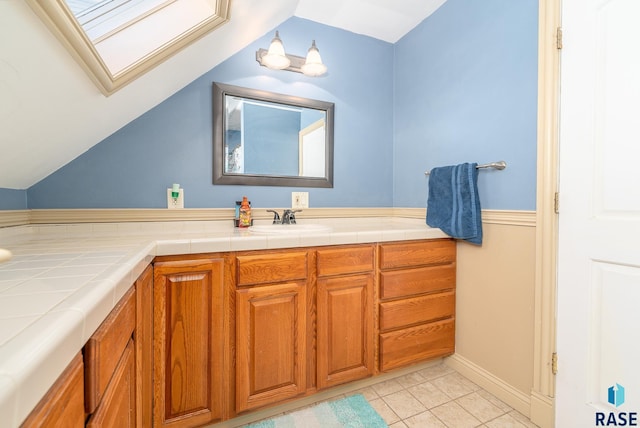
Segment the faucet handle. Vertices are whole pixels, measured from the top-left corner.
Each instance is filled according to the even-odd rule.
[[[265,210],[268,212],[272,212],[274,215],[272,224],[280,224],[281,222],[281,220],[279,214],[274,210]]]
[[[296,222],[295,213],[302,212],[302,210],[288,210],[289,212],[289,218],[290,224],[296,224]]]

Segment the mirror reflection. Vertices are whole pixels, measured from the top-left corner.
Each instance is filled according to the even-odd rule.
[[[235,96],[227,96],[225,100],[226,106],[225,166],[224,173],[257,174],[295,176],[324,177],[325,171],[325,111],[291,106],[275,103],[252,100]]]
[[[214,184],[249,184],[317,187],[332,187],[333,119],[333,104],[319,101],[214,83]]]

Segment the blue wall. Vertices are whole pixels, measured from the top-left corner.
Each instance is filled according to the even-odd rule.
[[[536,0],[450,0],[394,45],[295,17],[278,26],[287,52],[304,56],[311,39],[315,39],[330,73],[320,78],[311,78],[295,73],[268,70],[255,62],[255,50],[268,47],[273,31],[267,34],[36,185],[27,190],[29,208],[166,207],[166,188],[175,182],[184,187],[186,208],[230,207],[243,195],[248,195],[255,207],[290,207],[290,191],[309,191],[311,207],[422,207],[426,204],[427,182],[424,171],[436,166],[456,163],[507,160],[506,171],[481,171],[479,181],[482,208],[489,209],[535,210],[536,156],[537,28],[538,4]],[[212,118],[211,87],[212,81],[335,102],[335,150],[334,189],[326,189],[212,185]]]
[[[538,0],[449,0],[421,24],[395,44],[394,115],[394,206],[421,207],[426,205],[427,179],[423,172],[437,166],[469,162],[486,163],[505,159],[509,167],[503,171],[481,170],[478,181],[482,208],[496,209],[535,210],[537,99],[537,56]]]
[[[375,39],[294,17],[278,27],[287,52],[301,56],[306,54],[312,39],[316,40],[323,59],[329,69],[328,74],[319,78],[310,78],[298,73],[274,71],[259,66],[255,59],[255,52],[259,47],[267,48],[275,32],[270,32],[68,164],[27,190],[29,207],[35,208],[166,207],[166,188],[177,182],[185,189],[185,208],[231,207],[244,195],[248,195],[254,207],[285,207],[291,205],[291,191],[309,191],[311,207],[379,207],[392,206],[392,114],[393,45]],[[325,189],[212,185],[212,85],[213,81],[321,100],[335,103],[335,140],[334,189]]]
[[[0,210],[20,210],[27,209],[27,192],[24,190],[18,190],[12,189],[0,188]]]

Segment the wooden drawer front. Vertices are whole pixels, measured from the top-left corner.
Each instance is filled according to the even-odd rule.
[[[380,247],[380,268],[385,269],[414,266],[451,263],[455,261],[456,252],[455,241],[446,239],[444,240],[437,240],[417,242],[410,242],[390,244],[382,244]]]
[[[97,410],[90,418],[87,424],[87,428],[117,427],[120,428],[134,428],[136,425],[136,405],[135,396],[136,392],[135,379],[135,369],[134,346],[133,340],[130,340],[115,370],[114,376],[108,386],[103,400]]]
[[[93,413],[98,405],[135,328],[136,312],[135,289],[131,288],[129,292],[124,296],[98,329],[85,345],[85,405],[87,413]]]
[[[367,246],[365,247],[352,247],[332,249],[325,249],[317,251],[317,266],[318,276],[326,276],[355,273],[371,272],[374,268],[374,250],[373,246]]]
[[[451,289],[455,288],[456,272],[454,263],[445,265],[408,269],[404,270],[381,272],[380,277],[380,299],[388,299],[405,297],[442,290]]]
[[[23,423],[20,428],[39,428],[58,427],[62,426],[83,428],[85,419],[83,368],[82,354],[78,354],[73,360]]]
[[[384,371],[403,366],[420,361],[452,354],[455,348],[455,323],[453,319],[449,319],[396,331],[380,335],[380,370]]]
[[[308,261],[307,252],[283,253],[269,254],[250,256],[237,256],[237,282],[239,286],[254,285],[259,284],[299,280],[307,278],[308,266]]]
[[[455,292],[448,292],[417,297],[413,298],[381,303],[380,306],[380,330],[389,330],[454,316],[455,310]]]

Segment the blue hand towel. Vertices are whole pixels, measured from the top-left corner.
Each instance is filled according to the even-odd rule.
[[[475,244],[482,244],[482,223],[480,202],[477,187],[477,178],[478,172],[476,163],[465,163],[460,165],[440,167],[432,169],[430,174],[426,222],[431,227],[439,228],[444,232],[457,239],[463,239]]]

